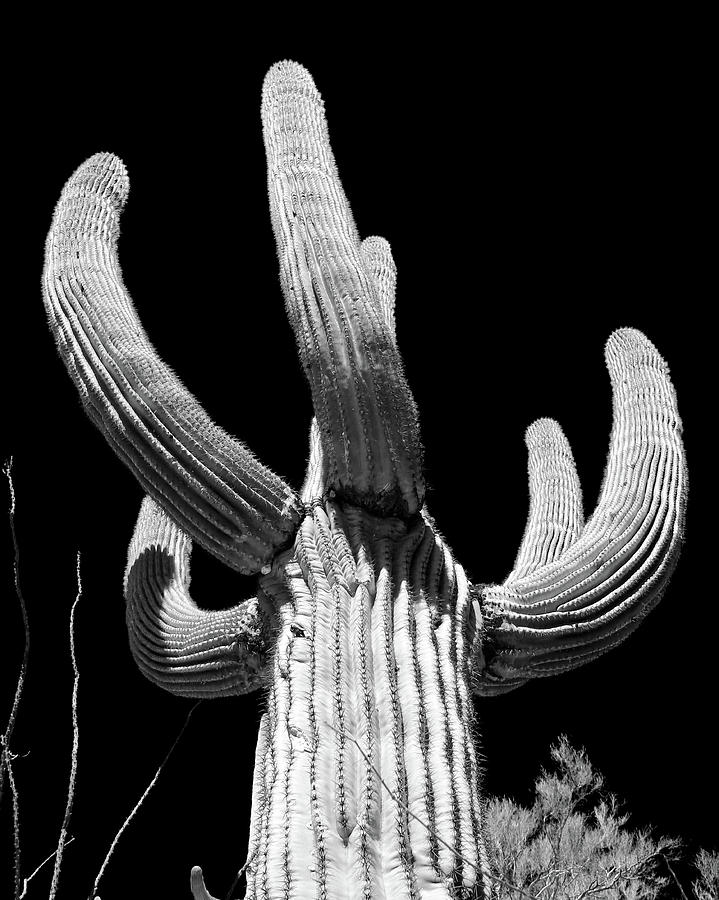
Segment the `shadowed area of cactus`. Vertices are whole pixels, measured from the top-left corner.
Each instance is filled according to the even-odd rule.
[[[660,598],[679,554],[686,496],[686,475],[676,400],[665,362],[645,335],[628,327],[612,333],[605,348],[615,410],[607,467],[596,509],[585,522],[572,452],[557,422],[542,418],[527,429],[531,505],[526,530],[511,574],[499,585],[472,584],[426,508],[418,414],[402,368],[394,330],[395,266],[388,242],[377,237],[360,238],[338,176],[319,93],[304,67],[281,61],[265,77],[262,106],[270,204],[286,307],[314,405],[306,483],[296,492],[214,422],[153,350],[123,284],[117,253],[119,218],[130,188],[125,167],[112,153],[93,156],[72,175],[61,196],[46,244],[44,295],[52,331],[88,414],[146,491],[130,548],[125,580],[129,643],[138,666],[152,681],[177,695],[212,698],[266,689],[267,699],[257,744],[247,875],[247,898],[489,898],[494,879],[483,841],[483,810],[472,694],[496,694],[588,662],[625,639]],[[257,575],[257,595],[226,611],[204,611],[189,594],[189,559],[192,540],[237,572]],[[195,900],[210,897],[197,867],[190,877]]]

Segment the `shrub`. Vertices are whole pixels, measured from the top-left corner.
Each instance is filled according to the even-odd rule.
[[[603,778],[593,767],[584,751],[574,749],[564,736],[551,749],[553,771],[543,770],[535,784],[535,798],[531,808],[525,808],[506,798],[490,800],[487,809],[489,847],[498,881],[497,894],[498,900],[516,900],[523,896],[549,900],[632,900],[687,897],[676,878],[672,864],[680,858],[681,844],[677,839],[655,838],[648,831],[627,829],[628,816],[621,811],[616,797],[604,791]],[[717,900],[716,880],[719,869],[719,857],[702,851],[696,863],[700,876],[694,887],[698,900]]]

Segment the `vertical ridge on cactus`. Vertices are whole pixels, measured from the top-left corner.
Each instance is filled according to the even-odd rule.
[[[212,698],[266,688],[266,705],[257,741],[246,877],[248,898],[349,900],[489,897],[493,877],[483,838],[483,806],[473,694],[495,694],[590,661],[626,638],[659,600],[678,556],[683,533],[686,475],[679,416],[667,366],[649,339],[631,327],[609,336],[606,355],[613,393],[614,421],[604,482],[596,509],[586,521],[572,451],[557,422],[541,418],[526,431],[531,509],[513,570],[501,585],[474,585],[451,552],[426,506],[418,415],[397,348],[394,317],[397,270],[387,240],[360,237],[331,150],[323,103],[308,71],[288,60],[269,69],[261,101],[270,208],[285,304],[314,404],[306,478],[297,494],[237,440],[215,425],[151,346],[122,282],[117,254],[118,221],[130,187],[123,163],[111,154],[98,154],[79,167],[62,192],[46,245],[44,295],[51,329],[88,414],[146,491],[129,552],[125,581],[126,615],[131,651],[141,671],[153,682],[179,695]],[[202,610],[189,593],[189,559],[193,540],[235,570],[258,575],[255,596],[221,611]],[[210,899],[200,868],[193,868],[190,882],[195,900]]]

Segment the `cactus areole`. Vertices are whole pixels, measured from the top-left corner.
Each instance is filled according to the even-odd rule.
[[[587,662],[625,639],[660,598],[680,549],[686,491],[680,420],[667,366],[651,342],[633,328],[615,331],[606,344],[614,417],[607,467],[596,510],[585,522],[573,456],[559,425],[545,418],[527,429],[531,510],[514,568],[502,585],[473,585],[427,511],[417,411],[403,371],[394,331],[395,266],[388,243],[379,237],[360,238],[338,176],[319,93],[306,69],[287,60],[270,68],[261,95],[269,197],[285,302],[314,406],[307,475],[299,494],[259,461],[244,445],[217,426],[151,347],[122,281],[116,250],[119,219],[129,191],[124,163],[110,153],[95,154],[76,170],[62,192],[46,243],[44,298],[57,345],[89,415],[146,491],[130,548],[125,580],[129,643],[137,665],[153,682],[178,695],[207,698],[240,694],[268,685],[256,752],[247,877],[247,898],[354,900],[489,897],[494,880],[483,842],[483,813],[472,694],[495,694]],[[192,540],[238,572],[258,574],[256,596],[224,611],[203,611],[189,594],[189,555]],[[190,877],[195,898],[209,898],[199,868]]]

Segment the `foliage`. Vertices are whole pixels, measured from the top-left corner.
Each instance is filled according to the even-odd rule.
[[[692,884],[696,900],[716,900],[719,896],[719,853],[711,853],[705,850],[700,850],[695,861],[695,866],[700,877]]]
[[[490,800],[487,810],[489,847],[497,876],[502,879],[497,888],[497,900],[515,900],[523,896],[546,900],[636,900],[686,896],[675,877],[672,864],[680,857],[680,842],[674,839],[654,838],[648,831],[627,829],[628,816],[621,811],[616,797],[603,791],[603,778],[593,767],[584,751],[574,749],[563,735],[551,749],[554,771],[543,771],[535,783],[535,797],[531,808],[524,808],[505,798]],[[716,900],[716,891],[712,892],[711,879],[716,883],[718,860],[707,853],[697,860],[700,878],[708,887],[695,889],[700,900]]]

